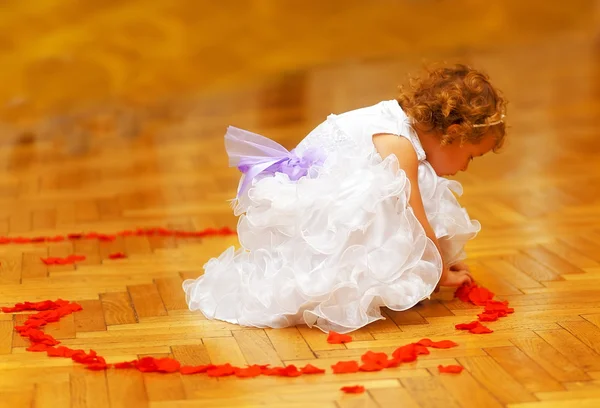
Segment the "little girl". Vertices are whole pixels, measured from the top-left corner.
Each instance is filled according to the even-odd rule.
[[[505,136],[504,111],[506,102],[484,74],[463,65],[429,71],[426,77],[414,83],[396,99],[330,117],[316,127],[291,153],[270,139],[230,126],[224,138],[230,160],[243,173],[233,211],[239,217],[238,235],[242,248],[234,252],[233,246],[204,265],[204,276],[183,283],[189,309],[201,311],[206,317],[247,326],[279,328],[299,324],[315,326],[324,331],[350,332],[382,318],[380,307],[403,311],[429,297],[438,285],[459,286],[472,280],[467,267],[463,262],[465,243],[479,232],[481,224],[470,219],[452,193],[462,194],[461,184],[443,177],[467,170],[470,161],[500,147]]]

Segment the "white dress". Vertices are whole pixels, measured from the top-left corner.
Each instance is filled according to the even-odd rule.
[[[419,185],[428,219],[434,230],[447,263],[452,264],[464,258],[463,246],[480,231],[480,224],[470,219],[453,194],[463,194],[460,183],[437,176],[429,163],[408,118],[396,101],[392,100],[338,115],[331,115],[302,141],[295,150],[299,156],[309,149],[318,149],[326,154],[324,162],[311,168],[307,175],[295,181],[283,173],[258,176],[237,200],[235,213],[240,216],[237,230],[241,248],[236,251],[233,246],[204,265],[205,274],[194,280],[186,280],[183,284],[189,309],[201,311],[208,319],[217,319],[246,326],[279,328],[299,324],[315,326],[324,331],[350,332],[382,318],[380,310],[384,306],[399,311],[408,309],[431,295],[441,277],[442,261],[436,247],[426,235],[408,203],[410,188],[409,181],[393,155],[382,160],[371,141],[374,134],[389,133],[409,138],[419,158]]]

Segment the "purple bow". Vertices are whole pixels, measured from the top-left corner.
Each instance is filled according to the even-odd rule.
[[[225,134],[225,145],[229,158],[229,166],[238,168],[244,174],[237,193],[238,197],[259,174],[268,174],[283,173],[288,175],[291,180],[295,181],[306,175],[312,165],[324,163],[324,156],[321,150],[315,149],[308,149],[302,156],[298,156],[294,150],[289,151],[276,142],[260,135],[230,126]]]

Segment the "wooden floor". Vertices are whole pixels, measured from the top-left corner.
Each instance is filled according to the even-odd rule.
[[[68,2],[48,1],[8,2],[0,17],[0,236],[31,237],[84,232],[110,233],[141,227],[164,227],[185,230],[237,225],[227,202],[237,188],[238,172],[227,167],[222,137],[229,124],[260,132],[291,148],[327,115],[393,98],[396,86],[425,61],[458,60],[486,69],[510,100],[510,134],[503,153],[478,160],[459,178],[466,190],[461,202],[484,225],[481,235],[467,247],[476,279],[514,307],[516,313],[489,325],[493,334],[477,335],[455,331],[454,324],[471,321],[480,308],[469,308],[445,290],[407,313],[385,312],[389,318],[353,333],[354,341],[345,345],[327,344],[325,334],[302,327],[279,330],[255,330],[208,320],[187,311],[180,281],[200,274],[203,263],[237,241],[235,237],[195,238],[121,236],[113,242],[90,240],[0,245],[0,307],[18,302],[60,298],[80,302],[84,309],[44,329],[68,347],[94,349],[111,363],[143,356],[173,356],[185,364],[313,364],[329,371],[318,377],[244,379],[143,373],[130,370],[92,372],[65,360],[25,351],[28,344],[12,330],[27,318],[22,315],[0,314],[0,407],[351,407],[600,407],[600,41],[600,7],[597,1],[380,1],[309,2],[241,1],[227,7],[201,1]],[[367,350],[388,352],[424,337],[456,340],[458,348],[433,351],[414,363],[375,373],[331,375],[330,365],[341,360],[356,359]],[[46,266],[39,258],[84,254],[87,260],[76,265]],[[438,375],[437,365],[458,364],[467,368],[459,375]],[[365,385],[365,394],[345,395],[340,386]],[[109,253],[125,252],[127,259],[109,260]]]

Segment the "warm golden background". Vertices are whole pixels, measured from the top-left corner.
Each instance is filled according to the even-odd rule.
[[[448,290],[408,312],[385,311],[389,319],[358,331],[349,345],[328,345],[320,333],[303,327],[280,330],[255,330],[207,320],[186,310],[180,280],[200,275],[202,264],[236,239],[179,240],[128,236],[109,244],[92,241],[0,246],[0,307],[20,301],[60,297],[81,302],[85,310],[47,328],[68,347],[93,348],[113,362],[144,355],[174,356],[187,364],[312,364],[326,368],[334,361],[356,358],[367,350],[391,352],[396,346],[425,337],[455,339],[459,348],[435,351],[412,364],[386,372],[312,378],[215,379],[121,372],[93,373],[64,361],[25,351],[26,343],[12,332],[24,316],[0,315],[0,406],[5,407],[332,407],[511,407],[600,406],[600,164],[600,2],[596,0],[547,1],[501,0],[254,1],[112,0],[16,0],[0,2],[0,235],[32,237],[82,231],[114,232],[127,228],[163,226],[191,230],[236,224],[226,201],[234,195],[239,173],[228,167],[221,137],[229,124],[264,134],[291,147],[328,115],[394,98],[397,86],[424,65],[440,61],[462,61],[487,71],[509,99],[509,139],[503,153],[477,160],[460,179],[466,189],[462,202],[485,229],[469,247],[470,263],[478,280],[516,308],[516,314],[490,325],[496,333],[480,337],[456,332],[453,327],[478,312],[452,300]],[[85,254],[88,260],[76,266],[45,267],[39,257]],[[461,364],[467,368],[460,376],[438,376],[437,364]],[[368,392],[359,396],[341,395],[339,387],[363,383]],[[127,260],[108,261],[108,253],[126,251]]]

